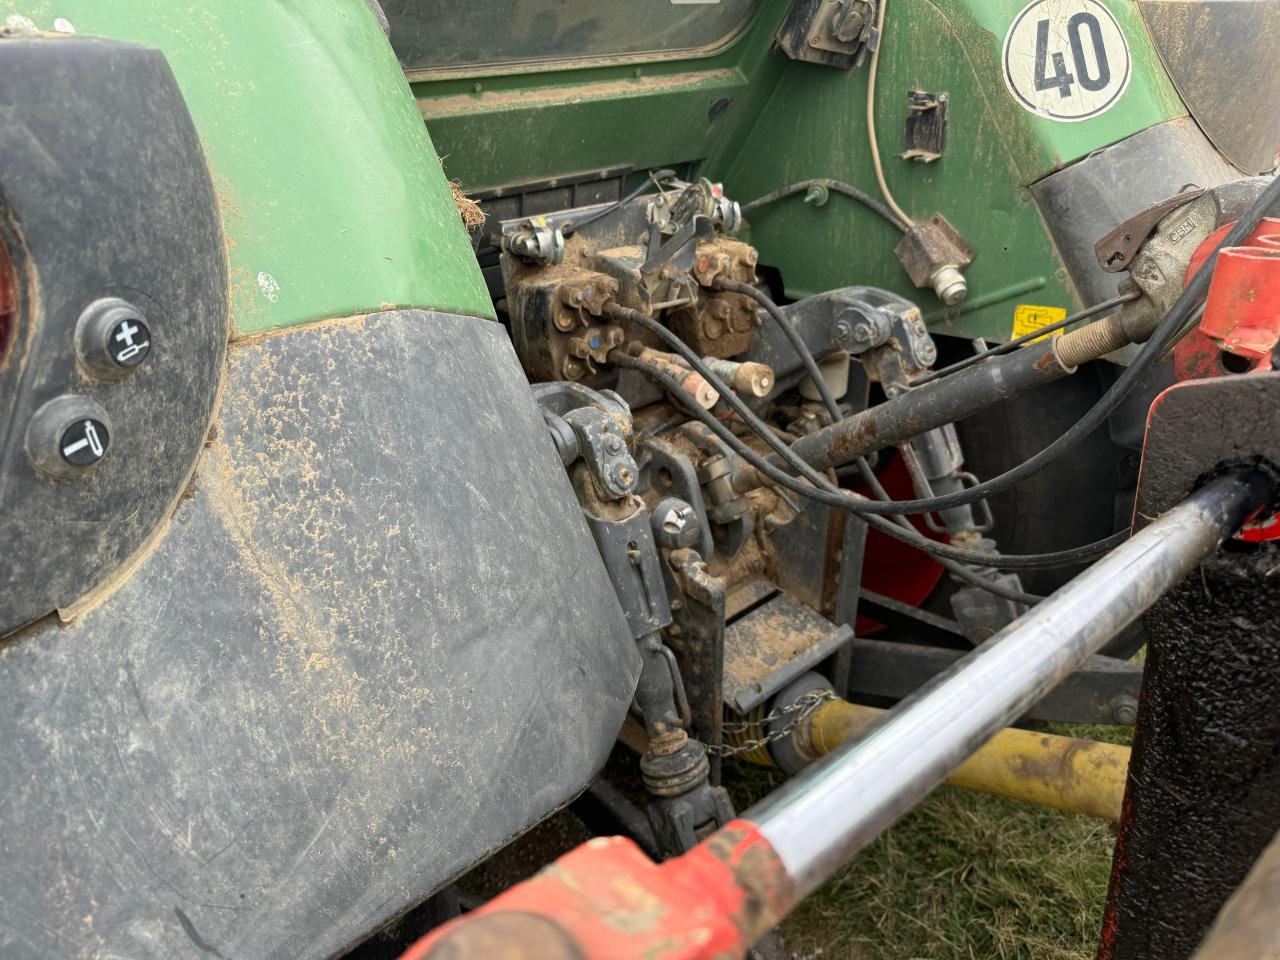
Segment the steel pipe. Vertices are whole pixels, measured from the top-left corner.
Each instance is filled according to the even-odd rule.
[[[998,355],[944,377],[928,380],[912,389],[797,440],[792,448],[818,471],[848,463],[860,456],[920,435],[928,430],[964,419],[1000,401],[1007,400],[1075,372],[1079,365],[1106,355],[1129,344],[1145,341],[1154,331],[1148,318],[1122,311],[1041,343],[1032,343],[1014,352]],[[775,454],[775,463],[785,465]]]
[[[791,448],[818,471],[842,465],[882,448],[911,439],[931,429],[963,419],[1002,400],[1006,400],[1068,375],[1074,368],[1065,368],[1056,358],[1053,341],[1046,341],[1000,356],[915,388],[798,439]],[[788,467],[776,453],[771,458],[779,467]]]
[[[798,902],[957,769],[975,751],[1028,709],[1212,553],[1272,492],[1269,481],[1256,472],[1225,475],[1200,489],[891,711],[863,737],[814,765],[741,817],[755,825],[777,853],[793,885],[792,894]]]

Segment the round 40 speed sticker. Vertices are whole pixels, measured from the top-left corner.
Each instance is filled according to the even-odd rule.
[[[1127,89],[1131,71],[1130,52],[1123,33],[1107,8],[1098,0],[1034,0],[1019,13],[1010,26],[1003,45],[1003,69],[1006,85],[1019,104],[1038,116],[1062,122],[1082,121],[1098,116],[1115,104]]]

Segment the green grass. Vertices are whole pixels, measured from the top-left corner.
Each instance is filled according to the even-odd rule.
[[[1114,832],[1113,824],[944,786],[923,802],[801,906],[779,929],[786,958],[871,960],[1093,960],[1109,875]],[[738,766],[726,770],[726,779],[739,810],[781,780],[775,773]],[[1053,730],[1077,736],[1123,741],[1127,732],[1113,728],[1072,727]]]

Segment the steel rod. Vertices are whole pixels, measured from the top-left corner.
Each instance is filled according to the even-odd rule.
[[[797,901],[808,894],[934,788],[1001,729],[1013,722],[1219,547],[1271,490],[1257,473],[1243,473],[1214,480],[1148,526],[895,708],[863,737],[814,765],[745,815],[774,847],[792,880]]]
[[[795,441],[791,448],[818,471],[852,462],[857,457],[912,438],[931,429],[966,418],[1001,401],[1013,398],[1071,373],[1056,361],[1052,340],[1009,353],[923,385],[833,423]],[[779,467],[786,464],[776,453],[772,458]]]

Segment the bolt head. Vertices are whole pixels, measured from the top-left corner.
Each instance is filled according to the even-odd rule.
[[[1125,695],[1119,695],[1111,703],[1113,717],[1117,723],[1124,725],[1131,725],[1136,722],[1138,710],[1138,703],[1133,697]]]

